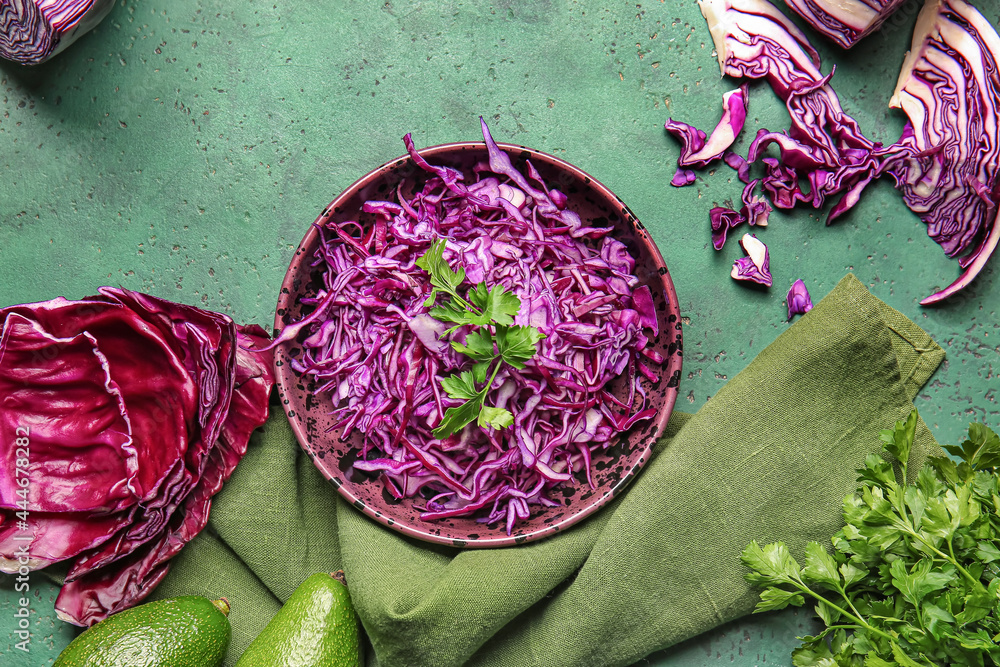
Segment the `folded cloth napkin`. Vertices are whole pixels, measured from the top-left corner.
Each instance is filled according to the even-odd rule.
[[[739,554],[749,541],[784,541],[799,558],[807,540],[824,542],[841,526],[841,500],[856,488],[856,471],[867,454],[880,448],[878,432],[910,414],[915,396],[945,355],[921,328],[873,296],[850,274],[810,312],[792,325],[694,415],[675,413],[655,455],[625,494],[591,518],[555,537],[506,549],[463,550],[418,542],[382,527],[342,500],[297,446],[283,413],[277,408],[211,509],[210,527],[180,554],[154,597],[193,593],[230,599],[234,636],[227,663],[231,665],[299,583],[313,572],[344,569],[355,605],[380,665],[573,665],[624,665],[752,611],[759,594],[744,582]],[[913,456],[919,461],[940,450],[921,421]]]

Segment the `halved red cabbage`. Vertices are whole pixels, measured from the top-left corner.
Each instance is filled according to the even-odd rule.
[[[3,0],[0,4],[0,57],[24,64],[37,64],[43,62],[63,50],[81,36],[96,26],[113,8],[115,0]]]
[[[268,397],[273,381],[269,354],[261,351],[268,337],[259,326],[237,327],[229,317],[122,289],[102,288],[99,295],[76,301],[61,299],[0,309],[0,394],[5,396],[0,425],[0,571],[16,572],[24,559],[32,570],[65,560],[72,564],[55,606],[60,619],[86,626],[141,600],[150,593],[168,569],[168,561],[206,525],[210,500],[245,452],[250,432],[266,420]],[[32,480],[26,498],[18,494],[18,467]],[[27,430],[28,456],[19,453],[16,438]],[[27,521],[16,514],[27,511]]]
[[[703,167],[727,155],[736,155],[728,150],[744,126],[747,112],[747,87],[744,83],[737,89],[726,92],[723,96],[723,115],[720,121],[709,137],[702,131],[688,124],[670,119],[665,123],[665,129],[681,141],[682,145],[681,154],[678,160],[678,170],[670,184],[677,186],[687,185],[694,181],[695,175],[691,167]]]
[[[366,230],[355,222],[331,223],[318,229],[321,241],[315,261],[325,286],[310,302],[317,307],[308,317],[283,329],[274,344],[302,337],[302,355],[292,362],[295,370],[314,379],[317,391],[329,397],[343,433],[357,428],[365,435],[364,450],[353,468],[375,474],[389,495],[416,500],[425,520],[474,515],[487,525],[502,522],[508,532],[536,506],[554,506],[560,502],[548,496],[577,473],[590,480],[592,455],[610,446],[615,435],[652,416],[640,378],[656,379],[653,367],[664,361],[649,345],[658,328],[651,292],[634,275],[635,262],[624,245],[609,235],[611,229],[585,226],[561,192],[550,189],[530,162],[519,171],[481,124],[489,158],[467,173],[428,164],[416,151],[408,134],[403,140],[413,161],[431,176],[411,197],[401,196],[416,184],[401,185],[394,201],[369,201],[362,207],[376,219]],[[414,264],[436,239],[445,239],[444,258],[452,268],[464,267],[468,284],[502,285],[521,300],[515,324],[534,326],[546,335],[534,357],[520,370],[504,364],[496,377],[485,403],[512,411],[515,423],[507,429],[479,428],[474,422],[449,438],[437,439],[432,434],[447,408],[459,404],[441,389],[441,379],[471,367],[472,361],[452,348],[451,341],[464,342],[469,326],[447,333],[448,326],[428,316],[429,275]],[[607,383],[623,374],[630,380],[624,399],[609,394]]]
[[[748,233],[741,238],[740,244],[747,256],[736,260],[731,272],[731,277],[737,280],[753,282],[770,287],[773,283],[769,267],[769,252],[767,246],[753,235]]]
[[[887,18],[906,2],[906,0],[785,0],[787,4],[815,29],[844,48],[850,48],[861,39],[877,30]]]
[[[928,233],[950,257],[963,255],[958,261],[965,272],[949,286],[922,300],[922,305],[942,301],[968,285],[981,270],[1000,242],[1000,216],[996,207],[1000,197],[1000,41],[996,29],[978,10],[961,0],[928,0],[920,13],[909,52],[889,106],[902,109],[910,119],[897,146],[905,151],[906,159],[893,161],[892,172],[908,206],[927,224]]]
[[[813,306],[809,293],[802,279],[797,279],[790,288],[787,295],[786,300],[788,312],[788,320],[791,320],[795,314],[803,314],[811,310]]]

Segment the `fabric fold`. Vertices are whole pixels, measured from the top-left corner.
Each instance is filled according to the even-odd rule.
[[[466,551],[416,541],[381,527],[341,499],[297,446],[282,412],[275,412],[214,504],[209,524],[214,534],[199,537],[173,567],[156,596],[213,591],[233,599],[233,643],[226,663],[230,665],[295,586],[313,572],[342,568],[379,665],[624,665],[751,612],[758,594],[743,581],[739,553],[750,540],[786,542],[797,557],[810,539],[826,543],[841,524],[840,501],[855,488],[856,469],[879,445],[878,432],[910,413],[914,398],[944,357],[943,351],[917,325],[870,294],[854,276],[848,274],[831,293],[780,336],[694,415],[675,412],[652,460],[626,492],[600,512],[556,537],[511,548]],[[920,424],[914,456],[919,462],[938,448],[926,425]],[[234,586],[257,580],[244,591],[219,592],[219,580]]]

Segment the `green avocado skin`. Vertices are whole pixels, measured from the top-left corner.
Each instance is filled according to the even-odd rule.
[[[69,644],[54,662],[53,667],[220,667],[231,637],[231,628],[227,616],[207,598],[198,596],[183,596],[148,603],[114,614],[84,631]]]
[[[250,645],[237,662],[236,667],[360,667],[361,661],[358,621],[346,586],[332,575],[318,572],[303,581],[265,628]]]

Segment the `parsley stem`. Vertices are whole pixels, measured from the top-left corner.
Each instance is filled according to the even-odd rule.
[[[850,598],[843,587],[838,587],[839,592],[856,617],[861,618],[862,614],[857,610]]]
[[[494,366],[493,372],[489,380],[482,391],[482,395],[484,402],[486,396],[492,385],[495,379],[502,364],[502,361]]]
[[[812,590],[809,586],[797,579],[793,579],[792,583],[801,590],[810,595],[821,602],[826,604],[846,617],[852,619],[857,622],[860,626],[869,631],[890,640],[894,640],[892,636],[868,624],[856,610],[852,613],[835,604],[821,595]]]
[[[956,567],[968,581],[981,590],[986,590],[982,582],[972,576],[956,559],[953,552],[950,538],[948,540],[949,550],[953,553],[950,556],[940,550],[922,536],[907,525],[906,528],[908,533],[926,546],[935,553]]]
[[[957,560],[954,554],[951,537],[946,539],[951,554],[950,555],[943,552],[921,535],[904,514],[900,516],[901,520],[900,522],[893,521],[904,532],[915,538],[939,556],[954,565],[971,584],[981,590],[985,591],[986,589],[982,582],[972,576]]]

